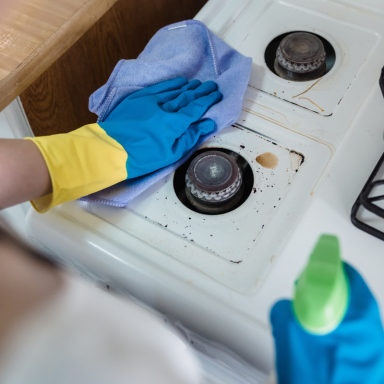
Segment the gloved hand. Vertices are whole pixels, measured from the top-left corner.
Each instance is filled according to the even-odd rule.
[[[222,94],[216,90],[218,86],[212,80],[202,83],[198,80],[193,80],[188,83],[187,79],[181,77],[151,86],[134,93],[124,99],[108,116],[99,126],[104,129],[107,134],[121,144],[128,155],[127,164],[127,174],[129,179],[147,174],[174,163],[186,154],[196,143],[200,137],[212,131],[216,123],[209,119],[197,122],[208,109],[222,99]]]
[[[349,284],[349,301],[347,310],[343,319],[336,329],[324,335],[314,334],[307,331],[301,326],[294,312],[292,302],[288,300],[283,300],[276,303],[271,312],[271,320],[276,350],[276,367],[279,384],[375,384],[384,383],[384,335],[378,307],[376,301],[362,278],[357,271],[345,262],[344,267]]]
[[[122,100],[103,122],[96,124],[89,124],[67,134],[30,138],[38,147],[47,165],[52,183],[52,194],[32,201],[32,205],[40,212],[44,212],[57,205],[101,190],[126,179],[141,176],[171,164],[185,155],[196,143],[201,136],[214,130],[214,121],[207,119],[198,121],[211,106],[221,100],[222,96],[217,90],[217,86],[212,80],[202,84],[198,79],[188,82],[186,78],[177,78],[148,87],[134,93]]]

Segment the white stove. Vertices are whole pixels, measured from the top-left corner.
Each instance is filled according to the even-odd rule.
[[[366,1],[363,6],[353,0],[325,1],[210,0],[196,17],[226,42],[243,54],[253,58],[252,73],[244,100],[242,113],[237,123],[206,142],[204,148],[223,148],[240,154],[250,165],[254,178],[252,191],[244,203],[233,211],[219,215],[206,215],[192,211],[179,200],[174,189],[173,174],[159,181],[123,209],[78,202],[64,204],[43,215],[30,211],[27,221],[28,232],[31,238],[48,249],[59,259],[89,277],[121,292],[131,294],[157,310],[182,322],[185,326],[206,337],[226,345],[264,373],[268,373],[273,365],[273,342],[269,329],[269,311],[274,301],[291,295],[294,281],[322,230],[339,235],[343,247],[344,233],[350,243],[361,237],[379,250],[381,242],[355,229],[348,221],[350,208],[384,149],[378,140],[382,140],[382,128],[375,116],[383,117],[384,101],[377,91],[380,71],[384,63],[384,6],[378,1]],[[334,65],[323,77],[309,81],[297,82],[280,78],[267,67],[264,50],[278,36],[296,31],[311,32],[325,39],[333,48],[335,55]],[[374,256],[364,256],[372,265],[360,264],[358,256],[352,257],[358,270],[369,274],[368,283],[372,283],[384,306],[384,298],[377,275],[369,269],[384,265],[384,261]],[[272,153],[279,162],[274,169],[267,168],[255,158],[266,153]],[[330,203],[334,198],[344,207],[342,225],[336,226],[341,213]],[[348,149],[363,147],[358,164],[355,154]],[[344,256],[347,260],[358,247],[352,247]],[[355,168],[344,166],[346,157]],[[337,166],[346,168],[340,177]],[[336,172],[339,176],[334,182],[331,175]],[[302,216],[311,199],[315,200]],[[362,134],[369,127],[370,133]]]

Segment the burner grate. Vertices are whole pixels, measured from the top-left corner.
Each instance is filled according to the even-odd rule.
[[[384,153],[383,153],[353,206],[351,212],[351,220],[353,225],[369,234],[378,238],[384,241],[384,229],[382,219],[384,219],[384,205],[379,203],[384,201]],[[384,97],[384,67],[380,75],[379,84]],[[368,215],[363,216],[359,213],[361,207],[368,211]],[[375,192],[379,191],[381,192],[375,195]]]

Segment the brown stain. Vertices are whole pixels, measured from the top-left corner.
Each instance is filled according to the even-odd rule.
[[[270,152],[266,152],[256,157],[256,161],[263,167],[268,169],[272,169],[276,168],[279,162],[279,161],[278,157],[274,154]]]
[[[274,260],[275,258],[275,255],[272,255],[270,259],[271,264]]]
[[[322,140],[317,137],[305,134],[303,132],[299,132],[285,125],[279,123],[275,120],[266,118],[266,116],[261,114],[256,113],[246,108],[242,108],[243,111],[251,114],[272,123],[282,127],[290,131],[298,134],[315,141],[328,147],[331,153],[330,159],[332,158],[335,150],[334,146],[327,142]],[[325,170],[323,170],[322,175],[324,171]]]
[[[302,136],[324,145],[330,150],[331,154],[326,166],[323,169],[318,179],[314,188],[316,188],[316,187],[320,180],[323,176],[327,166],[333,157],[335,151],[335,147],[331,144],[325,141],[324,141],[317,137],[303,133],[304,132],[299,132],[285,125],[278,123],[275,119],[275,121],[269,119],[264,115],[253,112],[253,111],[246,108],[241,109],[247,113],[249,113],[253,115],[263,119],[271,123],[275,124],[288,130],[289,131],[296,133]],[[264,93],[267,93],[263,91],[257,88],[256,88],[249,85],[248,86]],[[333,114],[329,115],[330,116]],[[287,171],[288,173],[288,168]]]
[[[269,110],[282,116],[286,120],[287,124],[289,124],[288,120],[284,114],[273,109],[258,103],[256,103],[252,101],[247,99],[247,101],[253,104],[257,105],[261,107]]]
[[[296,106],[307,110],[312,112],[313,113],[318,114],[320,113],[312,109],[305,107],[302,105],[288,100],[284,98],[282,98],[276,95],[275,97],[279,99],[289,103]],[[264,93],[268,95],[273,95],[270,93],[262,90],[262,89],[254,87],[250,85],[247,86],[260,92]],[[330,117],[334,114],[332,113],[328,115],[323,115],[323,117]]]
[[[283,128],[307,138],[316,142],[325,145],[329,149],[331,153],[327,163],[323,169],[313,189],[315,189],[319,182],[323,176],[327,166],[333,157],[335,151],[335,147],[331,144],[318,138],[318,137],[306,134],[303,132],[297,131],[285,125],[278,123],[275,119],[275,121],[267,119],[265,115],[254,113],[253,111],[243,107],[242,110],[247,113],[249,113],[260,118],[277,125],[283,127]],[[309,109],[302,106],[294,103],[285,99],[280,99],[305,109]],[[248,85],[249,87],[266,94],[268,93],[258,88]],[[333,112],[329,115],[322,115],[325,117],[329,117],[333,115]],[[310,110],[312,112],[319,113],[314,111]],[[317,82],[316,83],[311,86],[314,86]],[[317,80],[320,81],[321,79]],[[287,171],[288,173],[288,168]]]
[[[305,159],[305,156],[301,153],[294,150],[291,150],[289,153],[289,158],[291,166],[291,170],[297,172],[300,166],[304,163]]]
[[[247,108],[243,108],[243,112],[244,111],[251,114],[261,118],[267,121],[282,127],[284,128],[288,128],[286,126],[281,123],[277,120],[271,118],[260,113],[258,113],[254,111]]]
[[[295,98],[304,94],[307,92],[317,84],[322,78],[321,78],[318,80],[313,84],[305,91],[295,96],[292,96],[292,98]]]
[[[304,97],[300,97],[299,99],[305,99],[309,101],[323,112],[325,112],[323,111],[325,110],[320,107],[318,105],[308,98]]]

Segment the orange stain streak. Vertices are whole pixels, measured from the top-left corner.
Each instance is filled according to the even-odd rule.
[[[285,115],[280,112],[277,111],[263,105],[259,104],[247,99],[247,101],[252,103],[256,105],[258,105],[264,108],[272,111],[284,117],[287,123],[289,124],[288,120]]]
[[[318,106],[318,105],[308,98],[304,97],[300,97],[299,99],[305,99],[309,101],[314,105],[319,108],[323,113],[324,111],[325,110]]]
[[[292,98],[295,98],[302,95],[303,94],[305,94],[307,92],[317,84],[322,78],[321,78],[318,80],[313,84],[305,91],[295,96],[292,96]]]

